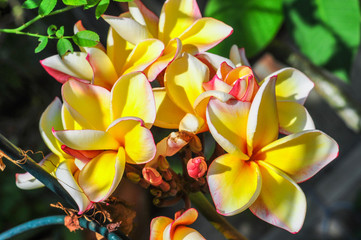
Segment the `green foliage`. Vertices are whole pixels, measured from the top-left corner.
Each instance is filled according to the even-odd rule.
[[[285,7],[286,23],[289,29],[291,35],[295,42],[299,47],[302,53],[304,54],[315,64],[326,68],[345,81],[347,81],[351,64],[357,51],[360,41],[360,11],[359,2],[355,0],[340,1],[336,0],[317,0],[313,1],[285,0]]]
[[[37,40],[39,41],[39,45],[37,47],[34,52],[37,53],[41,52],[46,46],[48,42],[48,38],[44,36],[45,37],[41,37]]]
[[[39,6],[38,13],[40,16],[44,16],[47,15],[52,12],[56,5],[57,1],[58,0],[42,0]]]
[[[62,26],[59,28],[60,29],[56,31],[55,34],[57,38],[62,38],[64,34],[64,26]]]
[[[95,12],[97,20],[103,13],[104,15],[104,13],[108,7],[110,2],[110,0],[100,0],[100,1],[97,7],[96,8],[96,12]]]
[[[85,0],[62,0],[65,5],[72,6],[79,6],[86,5],[87,3],[87,1]]]
[[[72,38],[73,40],[78,46],[83,47],[91,47],[96,46],[100,39],[98,34],[92,31],[86,30],[76,33]]]
[[[97,5],[98,4],[100,0],[87,0],[87,3],[84,7],[84,9],[88,9],[93,7]]]
[[[23,3],[22,7],[26,9],[34,9],[39,7],[41,2],[41,0],[27,0]]]
[[[233,34],[214,49],[214,52],[221,55],[228,56],[231,45],[235,43],[240,47],[245,47],[248,56],[253,56],[265,48],[275,36],[281,25],[283,20],[282,5],[282,0],[210,0],[205,10],[205,14],[220,20],[230,25],[234,28]]]
[[[47,34],[50,36],[54,35],[56,33],[57,27],[54,25],[50,25],[47,29]]]
[[[60,56],[62,56],[66,54],[68,52],[73,52],[73,47],[71,43],[68,39],[66,39],[62,38],[58,40],[57,46],[57,50]]]

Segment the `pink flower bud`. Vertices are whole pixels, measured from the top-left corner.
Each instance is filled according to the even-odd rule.
[[[207,169],[207,165],[204,159],[204,157],[195,157],[197,158],[190,159],[187,164],[187,169],[189,176],[195,179],[197,179],[201,177],[206,173]]]
[[[162,184],[163,180],[162,177],[159,172],[155,169],[151,167],[144,167],[142,171],[142,172],[144,179],[152,185],[154,186],[158,186]]]

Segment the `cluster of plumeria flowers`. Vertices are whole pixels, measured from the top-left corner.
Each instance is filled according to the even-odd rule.
[[[292,68],[284,68],[259,81],[253,72],[244,54],[244,50],[234,46],[230,49],[230,57],[226,58],[206,52],[232,33],[231,27],[215,19],[202,17],[196,0],[167,0],[164,4],[159,18],[138,0],[129,3],[129,11],[118,16],[102,15],[103,19],[110,25],[106,48],[102,44],[63,56],[54,55],[41,61],[42,67],[62,85],[61,91],[62,99],[56,98],[43,113],[40,122],[41,135],[51,151],[40,164],[45,170],[55,176],[77,203],[79,215],[95,207],[95,203],[102,202],[111,196],[124,176],[146,188],[150,186],[156,205],[170,198],[178,198],[191,191],[209,191],[218,213],[227,216],[237,214],[249,208],[260,219],[293,233],[298,232],[303,224],[306,208],[306,198],[298,184],[310,178],[338,156],[338,144],[324,133],[315,129],[312,119],[303,105],[314,84],[301,72]],[[188,208],[176,213],[175,220],[165,217],[156,217],[151,224],[151,239],[205,239],[199,232],[186,226],[194,222],[198,214],[194,208]],[[205,159],[202,148],[201,134],[208,131],[224,151],[209,159]],[[167,158],[177,153],[182,155],[188,175],[176,174],[169,166]],[[17,174],[17,187],[29,190],[43,185],[29,174]],[[151,129],[153,125],[164,129],[178,129],[156,144]],[[80,21],[74,25],[74,32],[85,30]]]

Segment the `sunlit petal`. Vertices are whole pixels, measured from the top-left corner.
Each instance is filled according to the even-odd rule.
[[[149,82],[144,74],[140,72],[130,73],[131,74],[124,75],[119,79],[113,87],[111,94],[111,98],[112,118],[114,120],[123,117],[136,117],[141,118],[145,122],[145,126],[149,128],[151,127],[155,119],[156,110],[154,97],[151,86]]]
[[[261,189],[262,181],[258,167],[253,161],[244,161],[248,159],[241,159],[237,156],[230,154],[225,154],[215,159],[210,166],[207,176],[209,186],[212,197],[218,212],[223,215],[234,215],[247,209],[255,200],[258,196]]]
[[[278,100],[296,101],[301,104],[304,103],[308,95],[313,88],[314,84],[307,76],[298,70],[293,68],[283,68],[267,77],[264,79],[268,79],[275,75],[277,75],[276,91],[277,99]]]
[[[201,129],[204,128],[205,120],[193,114],[189,113],[187,113],[181,121],[179,125],[179,131],[184,131],[194,133],[194,134],[202,132],[208,130],[206,129]]]
[[[64,84],[62,88],[62,94],[64,102],[68,110],[75,120],[85,128],[95,129],[100,130],[105,130],[110,123],[110,98],[111,96],[109,91],[102,87],[94,85],[82,83],[74,80],[70,80]]]
[[[319,171],[332,160],[337,157],[339,148],[336,142],[330,137],[322,132],[315,130],[311,130],[290,135],[275,141],[262,149],[259,153],[256,154],[255,159],[261,159],[270,164],[280,169],[286,173],[297,182],[301,182],[307,180]]]
[[[255,96],[250,109],[247,125],[247,135],[248,153],[249,155],[277,139],[279,130],[278,123],[277,109],[276,105],[275,88],[276,76],[267,80],[260,88]]]
[[[290,232],[295,233],[299,231],[303,224],[306,210],[306,199],[304,194],[298,185],[294,181],[281,171],[259,160],[259,167],[262,177],[262,188],[258,198],[252,205],[250,209],[257,217],[271,224],[284,229]]]
[[[44,141],[47,146],[52,152],[60,157],[66,154],[61,150],[61,144],[57,140],[52,133],[52,129],[63,130],[63,128],[61,116],[61,112],[62,104],[59,98],[56,97],[53,101],[46,109],[43,113],[40,119],[39,125],[40,131],[40,133]]]
[[[66,104],[63,104],[61,110],[62,123],[64,128],[64,130],[79,130],[83,129],[81,125],[76,121],[75,120],[70,113],[65,105]],[[55,130],[59,130],[58,129],[54,127]]]
[[[207,121],[209,129],[212,135],[219,145],[229,153],[238,154],[244,158],[247,153],[246,133],[247,127],[247,122],[250,106],[250,102],[244,102],[233,99],[228,100],[227,102],[223,102],[215,98],[211,98],[208,104],[207,111]]]
[[[285,134],[289,134],[299,132],[305,130],[311,130],[316,128],[313,121],[306,108],[302,105],[296,102],[284,101],[278,101],[277,104],[278,116],[279,120],[280,132]]]
[[[150,231],[150,240],[163,240],[163,233],[167,226],[173,222],[173,220],[167,217],[160,216],[162,217],[158,217],[154,218],[151,222]]]
[[[142,25],[147,27],[148,30],[154,38],[157,38],[158,32],[158,25],[159,19],[157,15],[156,15],[151,11],[139,0],[129,1],[129,11],[131,15],[136,21]]]
[[[111,124],[106,132],[110,134],[124,147],[126,155],[126,162],[134,164],[142,164],[147,162],[151,160],[155,156],[156,150],[156,146],[154,142],[153,136],[149,129],[145,128],[142,120],[134,117],[130,118],[120,118],[116,120]]]
[[[204,92],[202,84],[209,80],[209,73],[208,68],[204,64],[194,57],[190,55],[186,54],[185,55],[177,59],[169,65],[166,71],[165,76],[165,82],[167,93],[172,100],[174,102],[184,111],[188,113],[194,113],[193,104],[196,98],[203,92]]]
[[[172,39],[179,36],[182,33],[198,19],[202,17],[196,0],[190,0],[186,1],[182,0],[167,0],[164,4],[160,14],[159,23],[159,33],[158,38],[164,42],[167,43]]]
[[[85,193],[92,202],[99,202],[104,200],[110,196],[119,184],[124,172],[125,164],[125,154],[124,150],[121,146],[117,152],[113,151],[106,151],[99,155],[88,163],[79,174],[79,184]]]
[[[137,71],[142,71],[155,61],[161,56],[164,49],[164,44],[160,41],[156,39],[147,39],[137,44],[128,57],[122,71],[122,74],[124,74]]]
[[[153,91],[155,99],[157,113],[156,114],[156,118],[154,124],[155,126],[164,128],[177,129],[181,120],[182,120],[186,113],[181,109],[170,99],[166,93],[166,92],[165,88],[154,88]]]
[[[206,51],[216,45],[231,34],[233,31],[232,27],[229,26],[222,22],[212,18],[202,18],[198,20],[183,33],[179,37],[182,42],[183,47],[182,50],[189,53],[193,55],[202,52]]]
[[[60,164],[56,171],[56,176],[58,180],[58,181],[63,187],[71,196],[75,201],[78,206],[79,214],[81,214],[88,208],[91,203],[90,201],[83,191],[74,177],[74,172],[75,172],[77,168],[76,167],[72,161],[65,161],[61,163]]]
[[[205,238],[197,231],[191,228],[184,226],[179,226],[175,232],[172,239],[177,240],[205,240]]]
[[[143,26],[135,20],[131,18],[127,17],[119,17],[106,15],[102,15],[103,18],[120,36],[134,45],[135,45],[146,39],[152,38],[152,36],[145,26]]]
[[[238,46],[236,45],[232,45],[230,52],[230,59],[237,67],[240,66],[251,66],[247,58],[246,59],[245,49],[243,48],[238,48]]]
[[[219,68],[223,62],[227,62],[225,63],[233,68],[236,66],[230,60],[224,57],[214,54],[207,52],[203,52],[196,55],[197,58],[207,65],[210,71],[210,76],[214,76]]]
[[[112,86],[118,78],[118,76],[113,64],[108,56],[102,51],[96,48],[89,48],[88,53],[87,59],[93,70],[94,74],[92,83],[96,85],[104,87],[110,90]]]
[[[78,150],[107,150],[111,149],[115,150],[119,148],[119,142],[108,133],[103,131],[95,130],[65,130],[63,131],[53,131],[54,136],[61,142],[71,148]]]
[[[87,54],[82,52],[75,52],[73,53],[67,53],[62,59],[58,54],[53,56],[52,56],[40,61],[41,64],[48,73],[52,76],[58,81],[62,83],[66,82],[69,78],[82,79],[90,81],[92,80],[93,73],[92,69],[90,65],[86,59]]]

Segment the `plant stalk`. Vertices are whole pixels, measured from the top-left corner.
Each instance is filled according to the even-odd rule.
[[[191,201],[202,214],[217,230],[223,234],[226,239],[235,240],[247,240],[247,238],[240,233],[239,233],[237,229],[230,224],[224,217],[217,213],[217,212],[213,206],[204,195],[202,192],[198,192],[194,193],[190,193],[189,196],[191,200]]]

